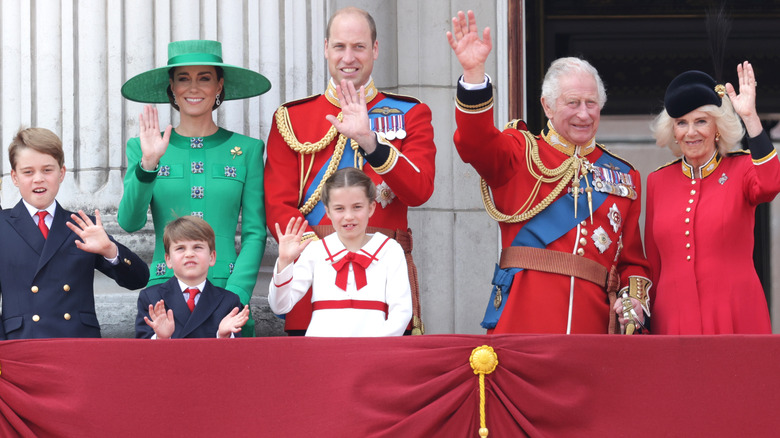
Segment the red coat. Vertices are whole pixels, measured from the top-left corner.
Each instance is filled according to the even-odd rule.
[[[566,333],[570,323],[569,333],[607,333],[611,310],[605,290],[592,282],[564,275],[531,270],[523,270],[515,274],[503,311],[492,333]],[[510,128],[502,132],[494,127],[492,108],[484,91],[468,92],[459,87],[458,96],[459,104],[456,113],[457,130],[454,139],[457,150],[464,162],[472,165],[489,186],[497,209],[505,214],[513,214],[525,204],[538,181],[529,171],[526,156],[526,139],[520,131]],[[649,269],[643,252],[638,223],[641,205],[640,173],[624,162],[634,186],[637,199],[610,194],[593,213],[592,224],[589,218],[561,231],[561,236],[548,244],[545,249],[577,254],[598,262],[608,269],[616,264],[621,288],[627,285],[629,276],[649,277]],[[567,155],[562,144],[555,148],[536,135],[540,159],[547,168],[558,167],[576,148],[570,145]],[[500,223],[502,248],[510,246],[517,235],[532,219],[517,223]],[[579,154],[594,164],[606,151],[601,145],[594,145]],[[557,183],[541,183],[534,205],[551,193]],[[568,197],[571,206],[566,214],[573,218],[573,197],[564,189],[556,198]],[[599,236],[607,238],[601,240],[602,250],[593,238]],[[618,246],[622,240],[623,248],[618,255]],[[571,319],[568,318],[571,299]],[[480,106],[479,100],[489,103]]]
[[[651,264],[654,286],[651,295],[653,333],[672,334],[771,333],[771,325],[765,296],[753,263],[755,207],[758,203],[771,201],[780,190],[780,165],[767,136],[763,134],[764,149],[750,145],[755,157],[762,156],[761,165],[755,165],[749,154],[714,157],[705,167],[704,178],[692,178],[689,166],[678,160],[648,175],[646,230],[647,255]]]
[[[385,200],[384,204],[378,203],[374,214],[369,221],[369,226],[404,230],[408,229],[407,218],[408,207],[422,205],[433,194],[436,150],[433,140],[432,116],[429,107],[410,97],[378,93],[368,104],[369,113],[380,111],[381,102],[386,96],[403,101],[411,108],[403,115],[406,138],[389,141],[396,150],[380,163],[371,163],[368,157],[363,169],[379,188],[380,201]],[[314,163],[310,175],[306,178],[311,155],[303,155],[291,149],[280,134],[275,115],[267,145],[267,158],[265,170],[265,188],[267,224],[276,239],[275,223],[285,226],[290,218],[302,216],[298,208],[306,201],[306,195],[299,204],[299,189],[301,182],[301,160],[304,164],[304,192],[309,189],[315,176],[333,154],[338,136],[321,151],[314,154]],[[324,137],[332,125],[325,117],[327,113],[336,116],[341,109],[329,101],[323,94],[285,104],[295,135],[300,142],[316,142]],[[286,317],[286,330],[306,330],[311,314],[309,298],[304,297]],[[377,151],[381,157],[391,149],[387,146],[380,144]],[[321,225],[330,224],[330,220],[325,216],[318,222],[309,225]],[[374,168],[380,169],[381,175]]]

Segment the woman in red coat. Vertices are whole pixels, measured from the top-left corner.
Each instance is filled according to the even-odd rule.
[[[681,158],[651,173],[647,181],[646,248],[655,287],[651,292],[653,333],[678,334],[772,333],[765,295],[753,265],[754,217],[756,205],[773,199],[780,190],[780,163],[776,152],[757,115],[755,103],[756,81],[751,63],[738,64],[739,95],[731,84],[719,85],[706,72],[690,71],[681,74],[670,83],[665,96],[665,110],[654,120],[653,129],[657,144],[668,147]],[[743,138],[747,130],[749,150],[729,153]]]

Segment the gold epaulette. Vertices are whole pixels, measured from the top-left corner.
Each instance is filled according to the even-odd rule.
[[[607,149],[603,144],[596,143],[596,146],[600,148],[604,152],[627,165],[630,169],[635,170],[637,169],[630,163],[630,162]]]
[[[393,97],[394,98],[404,101],[418,103],[422,103],[420,100],[412,96],[393,93],[388,92],[384,91],[381,91],[384,95]]]
[[[527,125],[525,121],[521,119],[515,119],[510,121],[505,124],[504,129],[513,129],[521,131],[528,131]]]
[[[675,160],[667,163],[658,167],[658,168],[654,170],[657,171],[674,164],[681,162],[682,158],[679,158]]]
[[[729,152],[725,155],[730,156],[749,155],[751,151],[747,150],[736,150],[734,151]]]
[[[320,94],[316,94],[307,97],[295,100],[289,101],[284,103],[279,107],[290,107],[311,101],[322,95]]]

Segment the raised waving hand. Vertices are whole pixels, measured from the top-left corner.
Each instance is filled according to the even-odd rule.
[[[453,28],[452,32],[448,31],[446,35],[450,45],[464,70],[464,81],[467,83],[482,83],[484,80],[485,68],[485,62],[492,48],[492,42],[490,34],[490,28],[486,27],[482,33],[482,40],[480,37],[476,23],[474,12],[470,10],[466,13],[462,11],[458,12],[457,16],[452,18]]]

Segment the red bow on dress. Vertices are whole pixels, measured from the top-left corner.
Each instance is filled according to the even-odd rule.
[[[352,265],[357,289],[358,290],[366,286],[367,282],[365,270],[372,262],[372,258],[364,255],[353,252],[348,252],[346,256],[334,263],[332,265],[337,272],[335,285],[346,292],[349,267],[350,263]]]

